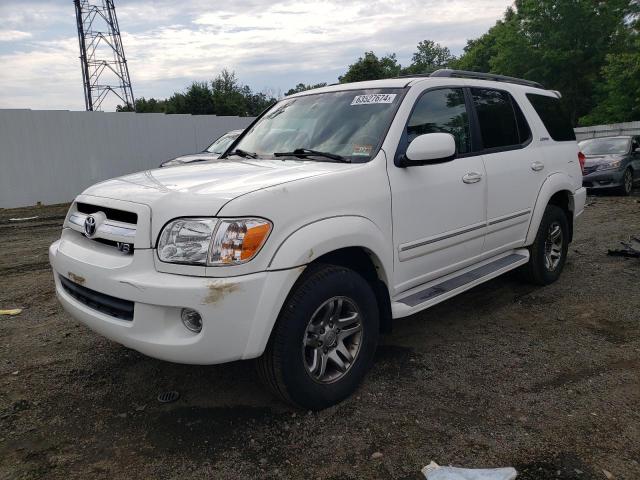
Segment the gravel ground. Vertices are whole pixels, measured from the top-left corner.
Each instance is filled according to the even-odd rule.
[[[0,308],[24,308],[18,317],[0,316],[0,479],[34,479],[143,478],[184,479],[289,478],[312,479],[420,479],[419,470],[430,461],[468,467],[516,466],[520,479],[640,479],[640,457],[640,260],[606,256],[607,249],[640,232],[640,195],[629,197],[593,196],[577,228],[563,277],[555,284],[541,289],[520,283],[515,274],[501,277],[413,317],[396,321],[393,334],[384,337],[374,368],[356,394],[338,406],[318,413],[293,410],[270,397],[257,383],[251,362],[205,367],[181,366],[151,359],[104,339],[71,320],[56,302],[47,256],[47,246],[58,237],[66,206],[0,210]],[[160,405],[157,394],[169,390],[180,391],[179,401]],[[9,218],[36,216],[36,220],[15,222]]]

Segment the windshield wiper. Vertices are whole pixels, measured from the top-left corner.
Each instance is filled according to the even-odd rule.
[[[237,155],[244,158],[250,158],[255,159],[259,158],[257,154],[253,152],[249,152],[241,149],[236,148],[236,149],[229,153],[229,155]]]
[[[299,157],[304,157],[315,156],[324,157],[336,161],[344,163],[351,163],[350,160],[340,155],[327,152],[318,151],[304,148],[299,148],[289,152],[275,152],[274,157],[294,156]]]

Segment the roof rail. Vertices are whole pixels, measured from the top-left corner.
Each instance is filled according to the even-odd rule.
[[[432,77],[442,77],[465,78],[494,81],[517,84],[532,87],[544,89],[543,85],[537,82],[501,75],[469,71],[446,69],[440,69],[429,75]]]
[[[417,74],[400,74],[395,77],[396,78],[411,78],[428,77],[432,76],[432,73],[421,73]]]

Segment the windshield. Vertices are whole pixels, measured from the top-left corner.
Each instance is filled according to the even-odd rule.
[[[219,138],[208,147],[205,151],[211,153],[219,154],[220,155],[226,151],[226,150],[232,142],[234,140],[239,136],[239,133],[227,133]]]
[[[626,138],[602,138],[598,139],[591,139],[580,143],[581,150],[586,155],[599,155],[620,154],[624,154],[628,153],[630,144],[630,139]]]
[[[282,100],[271,108],[245,135],[236,147],[242,151],[255,153],[260,158],[274,158],[274,153],[284,153],[303,149],[337,155],[353,162],[368,161],[374,156],[391,122],[402,97],[403,89],[366,89],[314,94]],[[315,156],[311,153],[306,159],[327,161],[327,157]]]

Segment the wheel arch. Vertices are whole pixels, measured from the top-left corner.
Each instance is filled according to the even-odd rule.
[[[323,256],[342,249],[351,248],[358,248],[363,250],[370,258],[380,279],[388,284],[392,269],[391,250],[389,246],[391,239],[386,239],[384,234],[373,221],[361,216],[351,215],[347,216],[338,216],[317,220],[302,226],[285,237],[275,251],[268,265],[268,270],[287,269],[309,264]]]
[[[320,220],[307,224],[286,237],[276,251],[269,264],[269,269],[282,269],[314,264],[323,264],[343,266],[359,273],[370,283],[378,301],[381,330],[387,333],[391,328],[391,308],[389,288],[392,270],[391,250],[388,246],[392,240],[386,238],[377,225],[367,218],[359,216],[340,216]]]
[[[572,180],[567,176],[563,174],[555,174],[548,177],[543,184],[538,195],[533,212],[526,239],[525,245],[531,245],[534,241],[546,207],[551,204],[560,207],[565,213],[569,227],[569,243],[573,238],[573,229],[575,210],[574,193],[573,195],[574,186]]]
[[[314,260],[311,264],[324,264],[340,266],[353,270],[362,276],[371,286],[377,299],[378,309],[380,316],[380,330],[384,333],[390,333],[392,329],[392,321],[391,300],[388,285],[384,276],[381,264],[379,259],[374,253],[363,247],[347,247],[332,251]]]

